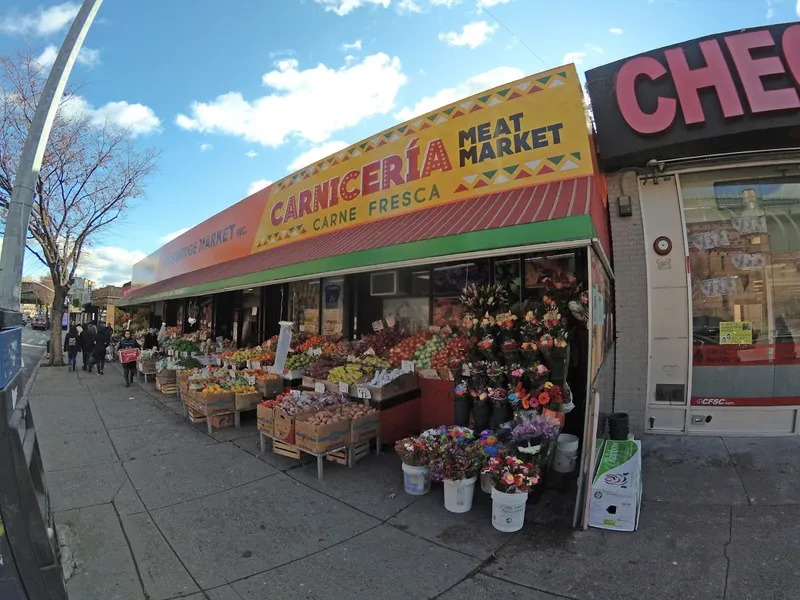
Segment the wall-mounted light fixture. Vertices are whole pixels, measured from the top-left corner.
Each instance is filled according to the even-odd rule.
[[[618,202],[618,213],[620,217],[630,217],[633,215],[632,206],[632,201],[631,196],[619,196],[617,200]]]

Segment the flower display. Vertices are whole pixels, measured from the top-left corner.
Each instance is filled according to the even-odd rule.
[[[537,417],[532,419],[526,420],[519,424],[513,429],[512,434],[515,440],[521,441],[525,440],[538,439],[551,440],[556,438],[557,432],[555,428],[542,417]]]
[[[410,466],[422,466],[427,465],[430,459],[432,447],[429,441],[421,437],[400,439],[395,445],[395,450],[400,457],[402,462]]]
[[[532,464],[511,456],[491,457],[487,466],[482,469],[482,473],[488,476],[491,480],[494,488],[503,493],[524,493],[529,491],[531,487],[539,482],[540,476],[539,469]]]
[[[466,479],[476,476],[488,458],[487,454],[482,445],[475,442],[474,438],[468,443],[452,438],[448,435],[441,438],[432,453],[430,464],[430,475],[431,481],[458,480]]]
[[[485,430],[481,432],[479,441],[487,455],[491,458],[500,456],[504,454],[505,450],[504,444],[500,442],[498,438],[492,430]]]

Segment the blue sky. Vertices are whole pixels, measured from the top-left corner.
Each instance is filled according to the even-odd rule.
[[[85,42],[84,53],[70,80],[80,86],[85,109],[133,127],[139,143],[161,149],[159,172],[149,180],[146,194],[121,222],[96,241],[84,274],[108,284],[129,280],[132,263],[160,247],[170,235],[192,226],[241,199],[258,186],[407,118],[495,85],[568,62],[575,62],[580,71],[654,48],[713,33],[799,19],[800,0],[366,0],[138,0],[134,2],[105,1]],[[0,55],[29,46],[46,62],[52,59],[79,4],[6,0],[0,10]],[[45,270],[28,258],[25,273],[40,274]]]

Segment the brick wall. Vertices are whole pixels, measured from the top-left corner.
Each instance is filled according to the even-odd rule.
[[[607,176],[615,287],[616,369],[614,388],[614,411],[629,413],[631,430],[638,438],[644,432],[647,388],[648,354],[648,295],[644,238],[637,178],[635,172],[623,172]],[[618,196],[631,196],[633,213],[632,217],[620,217],[618,210]]]

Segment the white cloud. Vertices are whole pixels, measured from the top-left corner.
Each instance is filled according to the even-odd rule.
[[[187,226],[186,228],[182,228],[178,230],[167,234],[159,238],[159,243],[163,245],[177,238],[191,229]]]
[[[800,18],[800,0],[797,1],[796,9],[796,13]]]
[[[623,29],[615,27],[609,29],[609,33],[613,34],[614,35],[621,35],[624,33]]]
[[[362,42],[359,38],[352,43],[344,43],[341,48],[346,51],[354,50],[359,51],[362,49]]]
[[[129,251],[122,248],[110,246],[101,246],[85,250],[81,258],[81,264],[77,270],[77,274],[97,282],[98,286],[111,285],[121,285],[131,280],[133,264],[145,258],[145,253],[137,250]]]
[[[562,64],[574,63],[577,65],[582,65],[587,55],[586,52],[570,52],[565,54],[562,60]]]
[[[90,68],[96,66],[100,63],[100,54],[99,50],[83,47],[80,51],[77,58],[77,62]],[[55,45],[48,45],[43,51],[35,60],[43,67],[48,68],[52,67],[57,57],[58,49]]]
[[[307,166],[339,151],[347,147],[347,143],[340,141],[329,141],[313,147],[297,156],[287,167],[287,171],[293,172]]]
[[[422,12],[422,7],[413,0],[399,0],[397,7],[399,12],[404,13],[418,13]]]
[[[452,46],[468,46],[473,49],[487,42],[492,34],[496,31],[497,25],[491,25],[485,21],[479,21],[465,25],[460,33],[452,31],[447,33],[439,33],[439,40],[443,41]]]
[[[477,4],[479,8],[489,8],[497,5],[504,4],[511,2],[511,0],[476,0],[476,4]]]
[[[433,6],[444,6],[448,8],[451,8],[456,5],[461,3],[462,0],[430,0]]]
[[[209,151],[213,149],[212,145],[208,143],[202,143],[201,145],[200,143],[200,148],[201,152],[205,152]]]
[[[388,8],[392,0],[315,0],[315,3],[323,6],[326,12],[333,12],[340,16],[345,16],[355,9],[365,5],[377,5]]]
[[[422,98],[412,107],[405,107],[394,114],[395,118],[405,121],[452,103],[487,89],[522,78],[525,74],[519,68],[502,66],[474,76],[454,87],[442,89],[432,96]]]
[[[263,179],[258,180],[254,181],[249,185],[248,192],[248,196],[253,194],[269,186],[272,182],[271,180]]]
[[[70,3],[60,4],[33,12],[21,14],[9,13],[4,17],[0,17],[0,32],[11,34],[47,36],[58,32],[72,23],[80,8],[80,3]]]
[[[132,104],[125,101],[110,102],[96,109],[82,97],[77,95],[73,95],[63,102],[59,109],[65,118],[75,118],[89,116],[94,125],[101,126],[108,122],[128,130],[132,136],[145,135],[155,132],[160,128],[161,122],[152,109],[144,105],[137,103]]]
[[[190,108],[190,116],[179,114],[176,119],[177,125],[185,130],[236,136],[266,146],[278,147],[292,136],[317,144],[327,141],[333,133],[355,125],[374,115],[387,114],[394,108],[397,94],[407,80],[398,57],[391,58],[383,53],[375,53],[358,62],[335,69],[322,65],[299,71],[297,59],[286,59],[278,61],[275,69],[263,75],[263,84],[275,91],[271,94],[250,100],[246,99],[238,92],[228,92],[209,102],[194,102]],[[347,90],[347,94],[331,93],[336,90]]]
[[[600,54],[604,53],[604,48],[600,46],[589,44],[587,42],[586,46],[587,48],[596,53],[600,53]]]
[[[255,158],[258,154],[258,153],[252,150],[250,150],[244,155],[247,156],[249,158]]]

